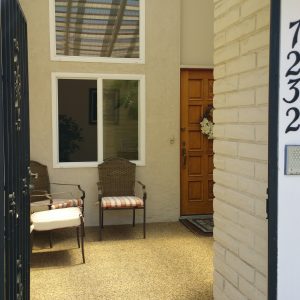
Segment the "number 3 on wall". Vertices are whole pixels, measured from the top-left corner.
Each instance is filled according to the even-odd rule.
[[[287,103],[294,103],[299,97],[299,90],[297,86],[295,86],[299,83],[300,79],[300,78],[296,78],[298,79],[290,79],[288,82],[288,84],[291,84],[290,88],[288,89],[293,90],[294,90],[294,97],[290,100],[288,100],[285,98],[282,99]]]

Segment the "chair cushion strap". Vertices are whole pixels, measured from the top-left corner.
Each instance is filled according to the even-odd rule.
[[[83,205],[83,201],[80,197],[79,199],[67,199],[53,200],[53,204],[51,205],[51,209],[57,209],[71,207],[82,207]]]

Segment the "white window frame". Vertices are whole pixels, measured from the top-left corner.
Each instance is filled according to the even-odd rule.
[[[103,92],[98,92],[97,95],[97,146],[98,151],[97,153],[98,159],[94,162],[59,162],[59,131],[58,108],[58,79],[66,79],[97,80],[97,91],[103,91],[102,90],[103,80],[136,80],[139,82],[138,101],[138,149],[139,159],[131,162],[135,163],[138,166],[145,166],[145,153],[146,133],[145,126],[146,122],[145,101],[145,97],[146,93],[145,88],[145,75],[139,74],[107,74],[85,73],[64,73],[52,72],[52,119],[53,167],[56,168],[69,168],[92,167],[97,167],[99,163],[103,163],[103,116],[102,112],[103,102]]]
[[[140,58],[125,58],[103,57],[76,56],[72,56],[56,55],[56,31],[55,26],[56,28],[55,19],[55,0],[49,0],[49,18],[50,40],[50,59],[53,61],[62,61],[85,62],[92,62],[115,63],[122,63],[141,64],[145,64],[145,0],[140,0],[140,28],[139,35],[140,33],[139,39],[140,37],[139,46],[139,52]]]

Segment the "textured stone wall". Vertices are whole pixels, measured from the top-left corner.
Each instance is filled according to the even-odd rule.
[[[215,18],[214,25],[215,40],[214,49],[215,80],[214,117],[215,124],[214,133],[216,138],[214,142],[215,162],[214,179],[215,183],[214,190],[215,198],[214,202],[215,222],[214,236],[215,240],[214,249],[214,296],[216,300],[221,299],[253,299],[258,300],[267,298],[267,223],[265,210],[267,181],[267,160],[268,92],[268,84],[270,4],[270,0],[214,0],[215,7],[214,14]]]

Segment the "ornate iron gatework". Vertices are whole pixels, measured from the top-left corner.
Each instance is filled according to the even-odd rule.
[[[22,130],[21,129],[21,98],[22,100],[21,89],[22,88],[21,83],[20,62],[20,52],[19,43],[18,41],[15,37],[13,41],[14,43],[14,77],[15,83],[14,81],[15,97],[15,102],[16,120],[15,124],[18,131]]]
[[[29,271],[30,237],[29,229],[30,225],[29,186],[29,119],[27,59],[27,31],[25,18],[17,0],[0,0],[0,13],[1,29],[0,33],[1,67],[2,74],[0,88],[0,215],[0,299],[17,300],[29,299]]]

